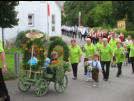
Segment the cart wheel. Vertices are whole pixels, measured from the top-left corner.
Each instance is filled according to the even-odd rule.
[[[19,79],[18,85],[18,89],[23,92],[25,92],[29,90],[31,86],[32,85],[26,84],[26,79],[25,78],[27,77],[23,76]]]
[[[68,85],[68,79],[66,75],[65,74],[63,80],[59,81],[55,81],[55,89],[57,93],[63,93],[66,89]]]
[[[35,87],[34,91],[37,96],[42,96],[46,95],[46,94],[48,91],[48,83],[50,83],[46,80],[42,79],[40,81],[39,79],[35,85]]]

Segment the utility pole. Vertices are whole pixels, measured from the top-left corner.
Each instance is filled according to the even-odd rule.
[[[79,11],[78,21],[79,19],[78,23],[78,26],[82,25],[81,24],[81,12]]]

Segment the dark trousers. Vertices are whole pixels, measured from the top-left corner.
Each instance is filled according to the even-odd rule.
[[[86,35],[81,35],[81,41],[83,37],[85,42]]]
[[[73,36],[71,37],[76,38],[78,38],[76,36],[76,32],[73,32]]]
[[[81,32],[78,32],[79,36],[80,39],[81,37]]]
[[[122,73],[121,68],[122,70],[122,62],[118,63],[117,64],[118,70],[117,74],[118,76]]]
[[[75,63],[70,65],[72,65],[72,67],[74,77],[77,77],[78,65],[78,63]]]
[[[132,71],[134,74],[134,57],[131,57],[131,61],[132,67]]]
[[[8,94],[8,91],[5,84],[2,73],[2,69],[0,69],[0,97],[8,97],[3,101],[10,101],[10,98]]]
[[[84,64],[84,73],[87,74],[87,68]],[[84,63],[87,61],[89,60],[86,58],[84,58]]]
[[[107,79],[108,81],[109,77],[110,65],[110,61],[101,61],[101,64],[103,72],[102,71],[104,79]],[[106,64],[106,70],[105,70],[104,66],[105,67]]]
[[[127,48],[128,54],[127,52],[128,63],[131,63],[131,58],[129,56],[130,52],[130,48]]]

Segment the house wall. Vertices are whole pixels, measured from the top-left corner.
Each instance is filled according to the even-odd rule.
[[[61,36],[61,10],[57,5],[55,2],[49,1],[51,11],[50,9],[49,25],[49,30],[50,36],[58,36],[56,35]],[[55,16],[55,32],[52,32],[52,17],[53,13]]]
[[[8,28],[4,29],[5,40],[10,40],[8,39],[16,38],[18,32],[29,29],[37,29],[45,33],[49,32],[47,30],[47,3],[42,1],[20,1],[18,7],[17,5],[16,10],[18,13],[17,18],[19,18],[19,20],[18,25],[13,28]],[[54,1],[48,1],[48,2],[50,5],[50,9],[49,28],[50,36],[57,35],[59,35],[60,37],[61,31],[61,14],[60,9]],[[51,28],[51,15],[54,14],[56,15],[56,32],[54,33],[52,33]],[[30,14],[33,13],[34,15],[34,26],[30,27],[28,25],[28,14]],[[1,32],[1,28],[0,31],[0,40],[2,39]]]

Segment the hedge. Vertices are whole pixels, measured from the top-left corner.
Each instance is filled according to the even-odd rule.
[[[131,35],[132,38],[134,38],[134,31],[130,31],[122,30],[118,30],[116,31],[119,35],[120,33],[124,34],[125,39],[128,35]]]
[[[62,38],[58,36],[52,36],[51,38],[50,36],[50,41],[58,40],[62,40]]]

